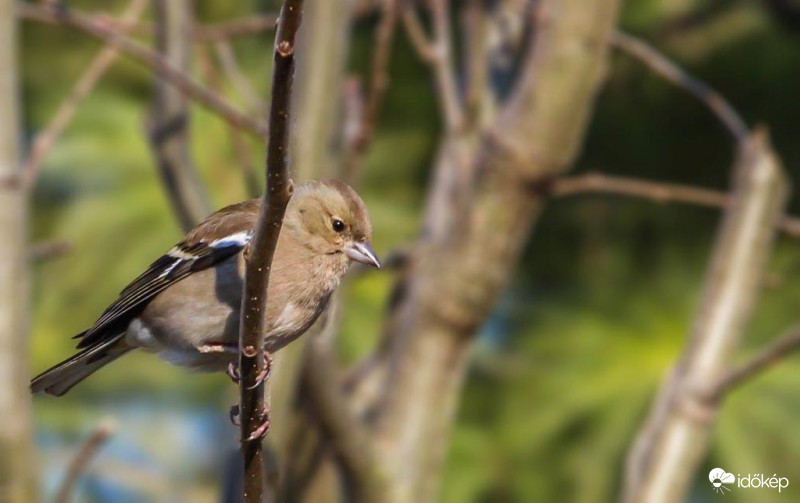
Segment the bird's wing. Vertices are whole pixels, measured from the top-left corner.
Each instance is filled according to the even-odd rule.
[[[258,200],[253,200],[224,208],[209,217],[194,229],[178,244],[157,260],[143,273],[122,290],[119,296],[103,313],[90,329],[76,336],[81,339],[78,348],[85,348],[125,330],[129,322],[138,315],[152,298],[170,286],[195,272],[212,267],[238,254],[249,243],[259,208]]]

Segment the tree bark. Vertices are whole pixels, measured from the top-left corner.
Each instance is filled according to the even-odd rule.
[[[149,128],[149,138],[168,197],[181,227],[187,232],[211,212],[207,194],[192,160],[189,142],[189,125],[190,109],[188,97],[156,72],[155,90]],[[157,49],[166,60],[186,74],[190,74],[191,60],[193,45],[193,2],[189,0],[154,0]]]
[[[713,387],[727,370],[726,365],[738,345],[757,297],[764,264],[771,252],[773,241],[788,197],[788,183],[784,171],[769,144],[766,134],[756,133],[745,142],[735,168],[732,202],[721,226],[705,281],[704,295],[694,321],[689,340],[680,361],[655,400],[651,413],[632,448],[627,461],[624,501],[632,503],[657,501],[666,503],[683,501],[701,460],[707,451],[709,438],[719,404]]]
[[[391,501],[434,502],[441,470],[475,332],[485,320],[500,292],[506,285],[544,201],[534,188],[538,179],[564,171],[571,165],[581,144],[598,87],[604,74],[610,36],[616,23],[618,0],[544,0],[540,6],[541,20],[518,85],[497,123],[472,145],[469,138],[455,136],[446,140],[441,150],[422,235],[413,256],[409,281],[391,319],[389,338],[393,346],[392,365],[386,384],[386,399],[377,422],[378,448],[392,471],[393,488]]]
[[[11,503],[35,501],[32,462],[31,402],[28,387],[28,345],[30,308],[29,304],[28,215],[28,197],[19,180],[21,159],[20,150],[17,38],[15,7],[16,2],[12,0],[0,0],[0,240],[3,244],[0,248],[0,383],[0,415],[3,419],[0,429],[0,500]]]

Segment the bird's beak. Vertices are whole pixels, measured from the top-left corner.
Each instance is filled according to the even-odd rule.
[[[356,242],[348,245],[343,249],[348,258],[354,261],[378,268],[381,268],[381,264],[377,256],[370,246],[369,242]]]

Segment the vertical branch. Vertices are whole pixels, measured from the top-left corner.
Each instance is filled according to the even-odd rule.
[[[471,0],[465,5],[462,17],[462,21],[464,37],[463,46],[463,63],[465,79],[465,107],[468,120],[480,129],[491,122],[494,97],[490,84],[490,59],[489,44],[491,36],[490,31],[490,17],[485,3],[481,0]]]
[[[459,131],[463,125],[464,120],[460,94],[456,80],[454,59],[453,55],[451,27],[452,23],[450,9],[448,0],[432,0],[430,7],[432,12],[435,49],[434,48],[435,60],[433,69],[440,87],[439,91],[445,123],[449,130]]]
[[[463,213],[455,219],[438,223],[451,187],[449,177],[434,178],[430,199],[442,202],[426,207],[424,230],[416,246],[409,271],[394,300],[391,320],[387,323],[387,343],[391,354],[389,371],[382,388],[382,400],[375,427],[379,456],[388,461],[394,483],[390,501],[435,502],[440,473],[476,330],[483,323],[503,288],[507,285],[527,237],[543,205],[543,199],[530,189],[530,181],[568,169],[577,155],[606,66],[609,42],[617,17],[619,0],[542,0],[542,11],[547,19],[529,40],[528,58],[513,95],[490,128],[480,138],[475,153],[463,161],[460,149],[441,149],[437,172],[454,172],[445,165],[464,164],[479,175],[473,177]],[[462,232],[453,232],[453,225],[460,225]]]
[[[696,468],[706,451],[708,440],[718,407],[713,386],[726,372],[726,363],[739,342],[756,298],[763,266],[772,249],[773,241],[788,194],[787,179],[763,132],[754,134],[745,142],[736,167],[733,198],[719,233],[705,282],[705,291],[693,325],[689,341],[680,361],[659,393],[652,410],[629,454],[626,473],[624,502],[683,502]]]
[[[244,501],[248,503],[262,503],[264,491],[263,468],[264,464],[262,439],[268,424],[267,410],[264,397],[264,382],[259,377],[265,370],[263,336],[266,332],[267,291],[273,257],[286,208],[292,192],[292,183],[289,177],[288,148],[294,68],[295,39],[302,17],[303,0],[284,0],[275,41],[271,104],[269,115],[269,134],[267,152],[266,177],[267,186],[251,244],[246,251],[246,266],[241,308],[239,365],[241,374],[240,389],[241,437],[244,462]]]
[[[374,35],[374,44],[369,81],[369,89],[361,115],[357,133],[351,142],[347,145],[347,149],[343,163],[343,177],[351,183],[357,180],[363,158],[372,139],[380,110],[389,82],[388,68],[399,14],[401,0],[386,0],[383,5],[382,14]]]
[[[406,2],[401,13],[405,29],[410,41],[422,60],[430,65],[432,69],[443,122],[448,132],[459,132],[464,125],[463,111],[459,92],[455,77],[455,69],[452,46],[451,21],[449,2],[445,0],[431,0],[429,4],[433,25],[433,36],[428,38],[411,2]]]
[[[167,194],[181,226],[185,231],[190,229],[210,213],[210,206],[205,189],[197,173],[190,154],[189,143],[189,102],[184,93],[170,84],[161,73],[157,71],[154,98],[149,127],[149,138]],[[190,59],[192,51],[192,0],[154,0],[157,44],[159,51],[169,63],[188,75],[190,71]]]
[[[17,183],[11,183],[20,176],[20,149],[18,76],[17,31],[14,0],[0,0],[0,240],[3,244],[0,248],[0,384],[0,415],[3,419],[0,428],[0,500],[11,503],[22,503],[36,500],[33,493],[31,422],[31,404],[27,386],[28,375],[29,285],[27,246],[28,240],[28,219],[26,191]]]

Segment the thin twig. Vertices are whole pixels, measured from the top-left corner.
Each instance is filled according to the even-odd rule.
[[[433,21],[433,38],[428,37],[411,2],[406,2],[402,10],[402,19],[410,41],[422,60],[430,65],[433,71],[442,115],[445,125],[449,131],[460,131],[464,124],[464,113],[457,84],[455,78],[455,71],[453,59],[450,9],[447,0],[430,0],[429,5]]]
[[[260,184],[254,163],[252,158],[252,154],[242,131],[233,127],[228,127],[232,147],[238,164],[242,171],[245,188],[248,197],[253,198],[261,194]],[[197,51],[202,73],[205,79],[212,89],[221,94],[224,94],[222,78],[219,70],[210,54],[206,44],[197,44]]]
[[[412,46],[421,60],[427,63],[431,63],[435,58],[435,49],[434,44],[425,32],[425,30],[413,6],[406,0],[401,12],[401,18],[407,35]]]
[[[705,104],[718,118],[739,144],[746,139],[749,129],[745,121],[734,108],[723,96],[699,79],[685,71],[653,47],[642,40],[628,34],[617,32],[612,39],[612,44],[619,49],[642,62],[652,70]]]
[[[267,139],[267,127],[265,123],[252,118],[240,111],[223,97],[207,88],[151,50],[137,42],[121,35],[102,23],[97,23],[95,19],[72,8],[66,9],[58,9],[36,6],[26,3],[20,3],[17,8],[25,14],[27,18],[39,21],[55,23],[75,29],[100,40],[161,74],[162,78],[166,79],[190,97],[216,114],[233,126],[246,131],[261,139]]]
[[[292,193],[292,183],[289,176],[288,156],[292,90],[295,65],[295,38],[302,19],[303,0],[284,0],[275,41],[266,171],[267,186],[251,244],[246,252],[246,267],[242,299],[239,340],[240,347],[239,366],[241,375],[240,386],[241,435],[244,464],[244,501],[248,503],[262,503],[264,491],[264,467],[262,439],[267,430],[257,431],[269,422],[264,396],[264,382],[257,377],[265,370],[263,335],[266,331],[267,292],[272,261],[286,208]]]
[[[55,259],[63,256],[71,252],[73,247],[69,241],[63,240],[51,240],[32,244],[30,248],[29,254],[31,261],[38,262]]]
[[[551,191],[552,195],[560,197],[589,192],[595,192],[638,197],[652,200],[659,203],[679,202],[704,206],[723,207],[728,203],[728,195],[724,192],[684,185],[650,181],[635,178],[616,176],[595,172],[565,177],[554,180]]]
[[[756,376],[785,359],[800,348],[800,327],[795,326],[790,329],[782,336],[762,350],[741,366],[726,373],[710,388],[709,399],[718,400],[724,397],[733,389]]]
[[[401,0],[387,0],[384,4],[381,19],[375,31],[374,40],[374,47],[368,92],[360,122],[358,133],[348,146],[343,165],[346,181],[356,181],[364,156],[372,140],[380,111],[389,83],[388,69],[400,8],[399,4]]]
[[[86,440],[70,463],[66,473],[65,477],[60,486],[55,501],[58,503],[68,503],[71,499],[74,488],[76,484],[100,449],[110,438],[116,429],[111,421],[103,421],[91,434]]]
[[[24,187],[30,189],[35,183],[44,161],[50,151],[73,118],[78,108],[83,101],[95,87],[117,57],[118,51],[114,46],[105,46],[93,60],[81,76],[67,97],[61,104],[53,117],[44,130],[36,135],[30,152],[23,165],[21,179]],[[132,0],[118,22],[116,28],[120,34],[125,34],[131,29],[144,10],[147,4],[147,0]]]
[[[277,20],[277,15],[265,14],[226,21],[198,25],[193,29],[192,38],[198,42],[210,42],[244,36],[251,36],[274,30]],[[96,23],[106,24],[115,31],[121,31],[123,24],[121,20],[109,17],[104,14],[87,15]],[[148,36],[153,34],[155,30],[153,23],[147,22],[138,22],[129,27],[130,32],[139,35]],[[43,19],[37,14],[29,10],[22,10],[17,13],[21,19],[38,21],[53,22],[53,20]],[[49,2],[48,6],[54,7],[59,2]]]
[[[242,71],[236,59],[235,54],[229,40],[223,38],[214,41],[214,48],[222,68],[228,79],[236,90],[246,102],[247,106],[255,115],[260,116],[267,110],[267,105],[260,97]]]
[[[214,42],[222,40],[227,40],[233,37],[241,36],[256,35],[264,32],[273,30],[276,26],[277,20],[277,16],[273,15],[263,15],[221,22],[203,26],[198,26],[194,31],[194,37],[196,41]]]
[[[438,92],[441,102],[443,118],[448,129],[452,131],[458,131],[463,127],[464,119],[464,114],[456,81],[456,76],[452,45],[451,22],[449,0],[431,0],[430,7],[433,19],[433,29],[436,52],[436,57],[433,63],[433,68],[438,87]]]
[[[688,11],[682,11],[660,23],[661,26],[655,30],[654,36],[658,39],[667,39],[676,37],[702,28],[743,3],[743,0],[709,0]]]
[[[729,195],[725,192],[686,185],[650,181],[634,178],[608,175],[600,173],[587,173],[587,174],[564,177],[545,182],[536,189],[557,197],[561,197],[587,193],[601,193],[641,198],[664,204],[671,203],[681,203],[718,208],[725,208],[729,203]],[[784,215],[781,219],[778,226],[781,232],[792,238],[800,238],[800,218]]]

